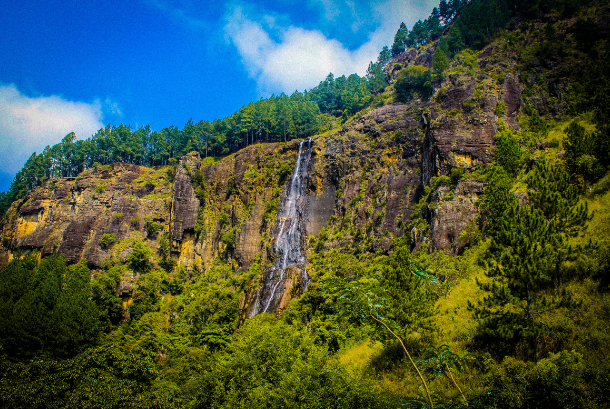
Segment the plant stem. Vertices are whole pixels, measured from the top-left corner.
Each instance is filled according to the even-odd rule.
[[[401,338],[396,335],[384,322],[378,319],[371,313],[371,317],[376,321],[380,323],[398,340],[413,366],[416,370],[424,387],[429,401],[432,409],[434,408],[433,402],[427,384],[424,379],[422,375],[409,353],[404,344]]]
[[[449,366],[445,363],[446,366],[451,379],[461,394],[464,399],[466,403],[467,408],[468,406],[468,402],[461,389],[455,380],[453,376]]]

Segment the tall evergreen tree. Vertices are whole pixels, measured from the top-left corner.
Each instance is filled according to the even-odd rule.
[[[442,79],[444,78],[444,71],[449,67],[449,63],[447,55],[444,50],[440,43],[444,39],[440,39],[435,51],[434,55],[433,62],[434,73],[437,78]]]
[[[485,217],[485,230],[493,236],[503,223],[504,213],[510,206],[516,202],[516,198],[511,191],[513,183],[513,179],[502,166],[492,165],[489,171],[487,182],[480,205]]]
[[[505,130],[496,134],[496,139],[495,158],[498,164],[502,166],[511,176],[516,177],[518,171],[522,156],[520,144],[515,135],[510,130]]]
[[[554,164],[543,160],[537,163],[535,171],[527,179],[529,189],[528,196],[533,207],[540,210],[549,223],[550,243],[553,247],[555,260],[553,264],[557,287],[562,285],[562,268],[565,261],[574,259],[580,253],[580,248],[573,248],[568,239],[581,235],[586,223],[590,218],[587,205],[579,204],[579,196],[577,187],[570,184],[569,174],[558,164]]]
[[[453,17],[453,13],[451,7],[447,1],[448,0],[441,0],[439,4],[439,15],[442,20],[444,24],[446,24],[450,22],[452,17]]]
[[[407,44],[407,39],[409,35],[409,32],[404,22],[402,22],[396,34],[395,33],[394,41],[391,48],[391,54],[395,57],[405,51]]]
[[[594,133],[587,132],[584,127],[580,125],[576,122],[572,121],[565,130],[566,136],[563,141],[563,145],[565,152],[565,160],[566,166],[569,172],[577,177],[581,177],[586,181],[592,181],[596,180],[604,174],[605,169],[600,163],[596,156],[596,138]]]
[[[509,352],[519,341],[526,341],[534,348],[540,340],[540,336],[548,332],[548,327],[544,321],[544,313],[562,307],[573,307],[577,305],[566,291],[553,291],[553,269],[555,262],[555,250],[553,246],[553,236],[549,222],[541,211],[529,205],[522,206],[515,202],[506,210],[501,226],[497,229],[491,245],[492,258],[486,274],[491,280],[483,282],[477,281],[479,286],[490,294],[477,304],[469,302],[469,308],[473,310],[483,335],[496,343],[497,352],[502,353]]]
[[[449,49],[452,54],[456,54],[465,47],[465,44],[462,35],[461,31],[457,24],[453,24],[449,30],[448,39],[448,45]]]
[[[404,338],[416,333],[422,335],[433,332],[434,327],[430,319],[436,312],[434,308],[436,297],[434,293],[430,291],[429,284],[422,276],[421,268],[417,264],[412,255],[408,246],[403,246],[396,249],[383,272],[382,286],[387,290],[387,301],[389,309],[388,316],[401,328],[400,332]]]

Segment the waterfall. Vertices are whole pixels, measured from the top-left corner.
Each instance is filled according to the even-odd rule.
[[[305,195],[305,186],[308,175],[308,168],[311,155],[312,139],[301,141],[299,148],[296,165],[292,175],[288,189],[283,192],[277,214],[274,231],[276,232],[273,248],[274,252],[278,257],[273,267],[265,272],[261,286],[256,293],[255,304],[249,315],[251,317],[262,312],[271,312],[277,309],[284,293],[287,277],[287,270],[291,268],[297,268],[305,291],[309,282],[309,278],[305,268],[305,258],[303,252],[304,227],[303,218],[303,199]]]

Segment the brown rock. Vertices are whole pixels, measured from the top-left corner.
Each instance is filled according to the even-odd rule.
[[[194,153],[185,156],[180,159],[175,179],[173,191],[174,195],[173,198],[171,216],[171,230],[172,240],[177,241],[181,241],[185,230],[193,229],[197,222],[199,210],[199,200],[196,196],[191,179],[191,171],[199,168],[201,161],[198,153]]]
[[[462,250],[465,244],[459,240],[459,235],[471,221],[473,221],[478,213],[478,209],[476,203],[478,199],[478,194],[482,193],[483,189],[483,184],[479,182],[469,181],[460,181],[454,191],[454,197],[450,200],[443,199],[451,193],[447,187],[441,187],[437,190],[436,207],[432,212],[430,231],[430,243],[432,249],[444,250],[455,254]]]

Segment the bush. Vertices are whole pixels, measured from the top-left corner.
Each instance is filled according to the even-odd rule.
[[[146,220],[146,225],[145,227],[147,232],[149,236],[155,236],[160,230],[164,227],[160,224],[151,220]]]
[[[503,116],[505,114],[506,110],[506,105],[501,101],[499,101],[494,110],[494,114],[499,117]]]
[[[103,234],[99,241],[100,245],[105,248],[109,248],[110,247],[115,243],[116,239],[116,234],[114,233],[110,233],[112,234]]]
[[[414,65],[401,70],[394,86],[396,91],[397,100],[404,102],[406,102],[413,98],[417,94],[422,99],[428,99],[432,94],[433,90],[431,74],[430,70],[422,66]]]
[[[111,172],[113,169],[111,165],[104,165],[100,167],[99,166],[99,170],[103,173],[107,174]]]
[[[167,394],[171,395],[171,391],[163,386],[152,387],[158,372],[151,357],[127,353],[115,345],[90,349],[71,359],[59,360],[45,358],[21,364],[11,362],[0,357],[0,388],[3,392],[0,398],[0,407],[15,408],[131,408],[172,408],[177,406]]]
[[[143,271],[147,271],[150,265],[150,261],[149,261],[152,256],[152,251],[145,244],[138,240],[134,240],[133,248],[132,252],[128,255],[128,259],[133,269]]]
[[[136,229],[139,227],[140,217],[136,215],[131,218],[130,223],[132,227],[132,228]]]
[[[221,242],[225,244],[226,248],[225,249],[225,254],[228,254],[233,252],[235,248],[236,242],[235,234],[232,232],[228,232],[226,233],[222,233],[221,236]]]
[[[305,331],[294,330],[291,326],[280,323],[271,323],[269,314],[264,314],[247,321],[227,349],[219,353],[212,367],[206,371],[202,371],[194,381],[198,386],[192,389],[196,394],[197,407],[234,408],[278,408],[282,407],[299,408],[348,408],[397,407],[398,402],[382,402],[387,398],[383,396],[374,388],[368,387],[363,380],[340,366],[330,358],[326,348],[315,345],[310,335]]]
[[[570,408],[593,407],[607,407],[607,386],[603,385],[607,381],[608,375],[607,368],[591,368],[586,365],[581,354],[575,352],[563,351],[555,354],[550,352],[549,357],[535,363],[523,362],[510,357],[505,358],[501,365],[497,365],[492,371],[488,379],[492,388],[489,394],[496,408],[514,408],[518,407],[537,408]]]
[[[465,101],[462,106],[464,111],[467,112],[471,112],[476,109],[479,104],[475,101],[471,99],[472,100]]]
[[[292,172],[293,167],[291,163],[287,161],[282,161],[277,171],[278,178],[279,180],[279,184],[283,184],[290,175]]]

